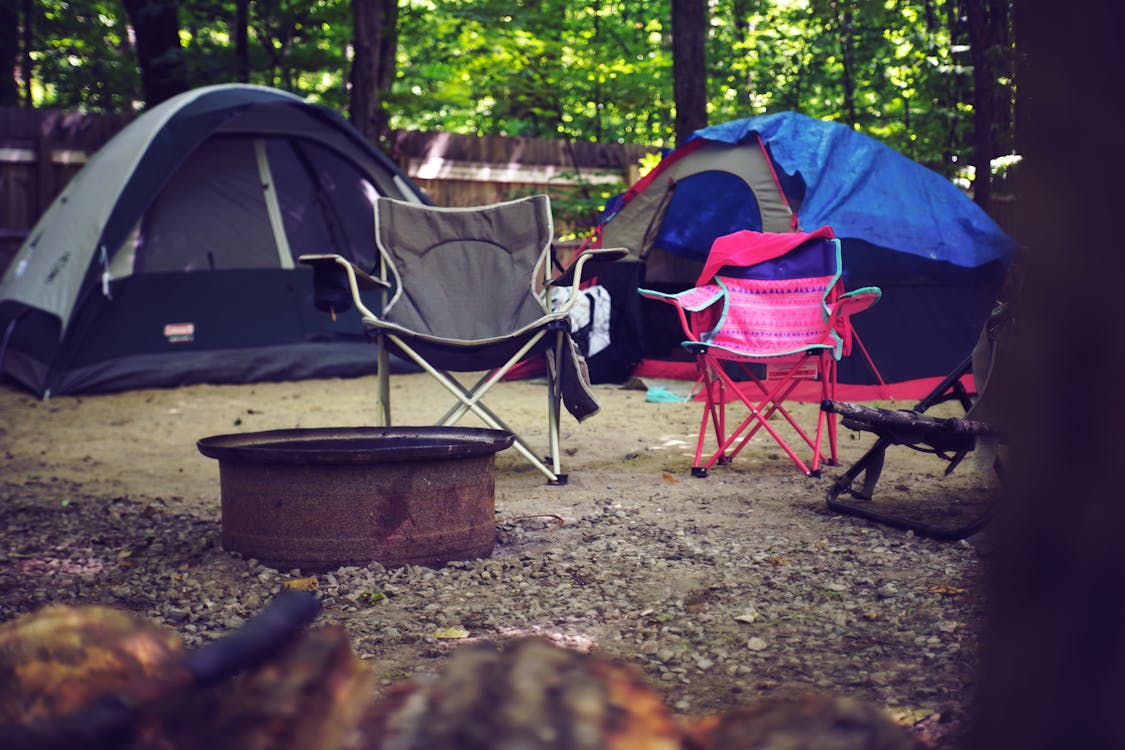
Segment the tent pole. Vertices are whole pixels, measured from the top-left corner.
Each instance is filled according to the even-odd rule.
[[[258,137],[254,142],[255,156],[267,211],[279,259],[280,268],[291,269],[295,267],[285,231],[278,198],[269,165],[265,141]]]

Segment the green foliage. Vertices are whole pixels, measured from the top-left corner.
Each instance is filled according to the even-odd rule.
[[[338,0],[323,0],[309,3],[296,0],[258,0],[249,4],[248,31],[249,82],[285,89],[343,111],[348,105],[346,51],[351,40],[351,16],[349,3]],[[233,3],[222,0],[195,0],[181,4],[181,19],[188,48],[192,50],[192,78],[198,85],[232,81],[235,69],[234,34],[235,8]]]
[[[647,142],[663,139],[671,126],[670,60],[665,41],[668,0],[643,4],[608,1],[589,5],[555,0],[516,3],[493,0],[451,0],[440,4],[427,0],[404,0],[400,13],[399,73],[391,109],[393,126],[536,137],[570,137],[602,141]]]
[[[388,598],[386,594],[380,590],[370,590],[361,593],[358,599],[359,603],[365,607],[371,607],[376,605]]]
[[[127,110],[142,107],[140,79],[128,16],[118,0],[72,2],[68,0],[41,0],[33,5],[32,19],[35,99],[37,106],[90,110]],[[286,89],[341,110],[348,105],[346,52],[351,39],[351,7],[345,0],[323,0],[311,3],[294,0],[258,0],[249,4],[249,82]],[[194,86],[235,81],[234,42],[235,3],[223,0],[194,0],[180,3],[181,44]]]
[[[953,174],[969,149],[971,109],[967,99],[971,86],[968,51],[946,21],[954,13],[952,25],[959,36],[965,33],[952,0],[932,0],[925,2],[810,0],[778,0],[771,2],[732,0],[712,16],[713,32],[709,49],[712,123],[770,111],[797,110],[815,117],[845,122],[889,144],[910,157],[947,174]],[[845,97],[845,70],[855,92],[851,110]]]
[[[116,0],[74,3],[57,0],[43,0],[31,4],[32,58],[35,67],[34,94],[38,104],[63,108],[89,110],[127,110],[139,105],[140,83],[132,42],[129,37],[124,10]]]
[[[594,0],[399,0],[397,75],[386,100],[393,128],[666,145],[673,141],[670,0]],[[710,5],[707,88],[711,123],[775,111],[791,110],[848,123],[951,177],[971,162],[971,58],[962,10],[967,0],[717,0]],[[114,111],[140,106],[140,84],[130,30],[120,0],[44,0],[31,6],[37,105]],[[347,107],[352,14],[349,0],[256,0],[249,4],[249,82],[285,88],[344,112]],[[232,0],[181,0],[182,49],[195,85],[235,80],[234,24],[236,5]],[[1012,44],[999,41],[994,48],[1000,104],[995,139],[1000,149],[1011,148]]]

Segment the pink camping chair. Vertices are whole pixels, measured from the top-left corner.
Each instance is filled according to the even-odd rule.
[[[705,403],[692,471],[693,476],[706,477],[713,464],[730,462],[761,429],[768,433],[806,475],[820,476],[820,462],[837,463],[836,415],[819,410],[812,437],[785,405],[803,381],[819,382],[819,400],[835,398],[837,362],[850,352],[853,340],[850,316],[871,306],[882,296],[879,288],[869,287],[843,293],[840,244],[829,226],[812,232],[766,233],[745,230],[716,239],[695,288],[674,294],[638,289],[643,296],[675,305],[687,340],[681,345],[696,357]],[[728,431],[727,402],[741,402],[749,414]],[[789,442],[798,440],[813,451],[808,463],[801,458]],[[712,433],[717,447],[704,459],[704,446]],[[741,384],[735,381],[732,370],[746,377]],[[828,454],[821,449],[827,434]],[[777,428],[792,434],[788,441]]]

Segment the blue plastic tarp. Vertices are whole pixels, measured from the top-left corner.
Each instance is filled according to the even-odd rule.
[[[696,131],[691,137],[736,144],[761,136],[777,168],[802,179],[806,188],[798,212],[801,227],[806,231],[830,224],[838,237],[858,239],[882,247],[964,267],[978,267],[997,260],[1007,263],[1016,251],[1015,242],[951,181],[876,140],[839,123],[820,120],[796,113],[784,112],[729,122]]]

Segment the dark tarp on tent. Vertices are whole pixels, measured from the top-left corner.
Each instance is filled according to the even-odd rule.
[[[857,332],[888,384],[946,375],[971,351],[999,291],[1006,269],[1016,250],[1014,242],[952,182],[877,141],[842,125],[792,113],[779,113],[726,123],[697,131],[685,144],[669,153],[653,171],[608,205],[594,235],[601,246],[625,246],[646,265],[645,286],[672,292],[693,285],[714,238],[742,229],[777,232],[831,226],[842,243],[846,287],[879,286],[885,293],[880,303],[854,320]],[[647,356],[673,355],[680,327],[652,303],[645,308]],[[852,356],[841,362],[840,381],[857,385],[876,381],[862,357]]]
[[[372,198],[377,194],[428,203],[426,198],[395,165],[338,114],[276,89],[236,84],[206,87],[187,92],[144,113],[103,146],[71,181],[38,222],[0,282],[0,371],[41,396],[179,385],[196,382],[230,383],[357,375],[374,372],[375,356],[354,310],[336,322],[313,307],[312,271],[293,262],[303,252],[336,252],[370,268],[374,262]]]

